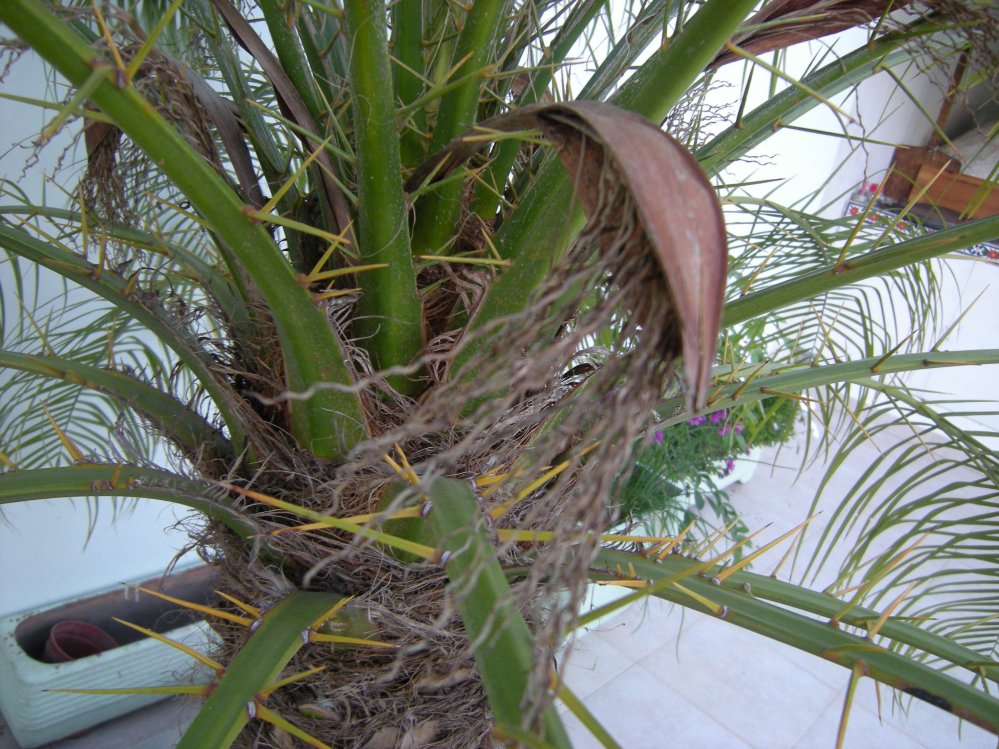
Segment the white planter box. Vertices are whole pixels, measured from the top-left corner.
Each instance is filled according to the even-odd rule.
[[[759,460],[762,450],[757,447],[753,447],[747,456],[735,459],[733,470],[726,476],[718,478],[715,482],[716,488],[723,489],[734,483],[747,483],[753,476],[759,464]],[[720,471],[723,466],[720,462]]]
[[[111,621],[113,616],[154,630],[200,651],[208,651],[215,636],[207,624],[178,611],[178,607],[145,594],[132,587],[119,586],[85,599],[57,604],[43,610],[26,611],[0,620],[0,710],[16,741],[25,749],[29,749],[69,736],[163,699],[167,695],[85,695],[48,692],[44,690],[73,688],[92,689],[173,685],[204,677],[204,668],[181,651]],[[54,664],[38,661],[52,624],[63,619],[85,620],[112,633],[120,647],[78,660]],[[197,567],[164,579],[156,578],[140,584],[188,600],[204,602],[211,586],[212,574],[207,567]]]

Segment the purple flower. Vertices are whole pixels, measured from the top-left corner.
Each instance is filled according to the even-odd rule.
[[[725,437],[731,431],[727,424],[717,429],[717,434],[721,437]]]
[[[734,460],[731,458],[726,459],[724,473],[723,471],[723,476],[728,476],[734,470],[735,464]]]
[[[738,421],[734,427],[734,433],[738,435],[743,433],[744,429],[742,422]]]
[[[697,416],[691,419],[686,422],[691,426],[699,426],[703,424],[707,421],[707,417],[702,415],[701,416]]]
[[[712,424],[716,424],[722,422],[727,418],[727,409],[722,409],[711,414],[709,418]]]
[[[661,430],[656,430],[654,437],[655,444],[662,444],[664,440],[664,432]]]

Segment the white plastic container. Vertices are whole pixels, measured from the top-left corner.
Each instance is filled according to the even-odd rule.
[[[159,686],[207,681],[210,676],[199,663],[178,650],[113,622],[112,616],[146,627],[203,652],[209,651],[216,636],[204,621],[192,621],[190,613],[141,591],[134,585],[121,585],[80,600],[60,602],[44,609],[27,611],[0,619],[0,710],[17,743],[24,749],[30,749],[63,738],[162,700],[168,695],[82,695],[45,691],[53,689],[96,689]],[[39,660],[52,624],[65,619],[85,620],[108,631],[120,645],[114,649],[65,663],[46,663]],[[187,600],[205,603],[211,587],[212,571],[206,567],[198,567],[167,577],[145,581],[139,584]]]

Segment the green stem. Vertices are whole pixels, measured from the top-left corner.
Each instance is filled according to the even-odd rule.
[[[464,188],[462,181],[446,182],[428,195],[418,204],[414,238],[414,250],[419,254],[448,254],[459,216]],[[504,0],[478,0],[470,5],[453,56],[454,61],[468,58],[463,65],[464,70],[481,70],[491,61],[496,37],[502,29],[500,18],[506,4]],[[441,149],[475,122],[482,80],[477,76],[469,79],[443,97],[441,102],[430,148],[431,153]]]
[[[298,39],[311,72],[311,80],[319,92],[320,101],[324,101],[324,108],[328,114],[338,97],[338,88],[335,83],[338,77],[332,70],[329,45],[333,43],[333,36],[337,34],[337,25],[332,17],[313,12],[311,8],[299,6],[297,25]]]
[[[414,102],[423,94],[425,66],[423,52],[423,0],[396,0],[391,7],[393,34],[393,53],[399,64],[394,67],[394,76],[396,99],[403,108]],[[400,136],[401,161],[405,167],[415,167],[425,158],[426,144],[420,134],[427,130],[426,112],[420,107],[409,116],[411,128],[404,128]]]
[[[750,592],[734,588],[734,583],[717,585],[698,575],[689,575],[682,578],[682,588],[672,585],[657,589],[653,595],[704,612],[704,600],[720,608],[720,616],[729,622],[851,669],[859,664],[868,676],[993,732],[999,734],[999,699],[912,659],[872,644],[871,640],[839,630],[829,624],[756,598]],[[653,581],[669,578],[677,572],[638,554],[604,550],[598,554],[597,564],[609,571],[602,579],[614,578],[614,569],[633,570],[638,578]]]
[[[242,538],[249,539],[260,531],[227,503],[227,498],[210,498],[211,491],[205,483],[192,480],[166,471],[123,464],[100,464],[88,463],[55,468],[14,470],[0,473],[0,505],[42,499],[63,499],[79,497],[130,497],[163,501],[187,506],[223,523]]]
[[[437,479],[430,487],[431,519],[439,548],[451,555],[444,565],[453,584],[461,613],[496,723],[521,727],[534,660],[533,638],[516,604],[496,554],[475,495],[467,482],[450,479]],[[554,708],[549,707],[541,717],[545,732],[544,739],[557,747],[569,747],[569,742]]]
[[[604,100],[610,91],[616,88],[627,72],[656,37],[660,36],[670,20],[675,17],[682,4],[669,0],[652,0],[635,18],[629,29],[603,58],[597,68],[588,78],[578,97],[580,99]]]
[[[523,91],[516,101],[519,108],[538,102],[547,91],[554,76],[555,69],[562,64],[583,32],[605,4],[603,0],[585,0],[573,8],[570,16],[560,28],[550,47],[544,47],[544,57],[539,68],[531,73]],[[498,208],[506,183],[522,144],[515,139],[501,143],[498,147],[492,161],[482,176],[482,182],[476,185],[472,211],[487,220],[491,220]]]
[[[276,0],[258,0],[258,5],[263,14],[276,53],[281,66],[306,106],[315,124],[322,121],[324,109],[320,101],[310,67],[294,28],[287,21],[286,9]]]
[[[227,89],[236,107],[247,135],[252,144],[262,171],[269,182],[272,190],[276,190],[288,170],[288,160],[281,152],[273,136],[272,129],[268,127],[260,110],[249,103],[251,96],[250,87],[237,55],[222,32],[210,0],[188,0],[188,7],[198,20]],[[293,188],[286,197],[290,204],[294,204],[297,191]]]
[[[792,122],[823,102],[798,87],[791,86],[772,97],[699,149],[695,156],[708,173],[717,173],[746,154],[750,150],[770,137],[784,124]],[[939,21],[920,20],[901,30],[889,33],[801,79],[803,85],[829,99],[872,75],[879,68],[891,67],[911,57],[911,53],[901,47],[914,38],[928,36],[941,28]]]
[[[227,749],[251,718],[247,708],[266,703],[261,693],[280,676],[285,667],[304,644],[302,634],[339,601],[340,595],[295,590],[275,606],[264,613],[257,628],[227,666],[223,677],[217,684],[178,744],[176,749]]]
[[[845,625],[868,628],[880,618],[880,612],[861,606],[854,606],[846,614],[841,614],[844,607],[843,600],[834,596],[777,580],[772,577],[745,572],[737,572],[730,577],[730,586],[744,589],[748,585],[756,597],[823,617],[831,618],[839,615],[841,623]],[[879,631],[886,638],[918,649],[945,660],[976,675],[983,675],[999,684],[999,664],[984,658],[982,654],[946,638],[907,623],[888,618]]]
[[[722,583],[723,586],[748,593],[757,598],[822,617],[837,618],[844,625],[868,629],[880,619],[880,612],[863,606],[853,606],[845,614],[843,600],[827,593],[812,590],[796,584],[780,581],[769,575],[762,575],[741,570],[730,574]],[[980,653],[944,637],[889,616],[878,631],[885,637],[895,642],[913,647],[975,674],[999,683],[999,664],[986,658]],[[709,577],[723,570],[712,571],[701,562],[680,556],[669,555],[656,562],[666,577],[682,581],[692,575]],[[613,603],[617,610],[642,599],[647,593],[643,588]],[[595,611],[588,616],[599,613]]]
[[[108,79],[94,90],[92,99],[146,154],[183,193],[236,258],[256,286],[272,314],[283,354],[288,387],[295,392],[309,391],[309,396],[291,401],[292,430],[300,443],[321,457],[339,458],[367,436],[366,421],[357,395],[319,386],[328,383],[344,385],[351,381],[342,347],[321,311],[312,302],[309,292],[299,285],[287,261],[266,232],[243,214],[244,205],[214,170],[131,86],[117,88],[109,69]],[[91,74],[94,64],[94,51],[44,6],[31,0],[11,0],[0,4],[0,19],[58,70],[72,85],[81,85]]]
[[[273,128],[267,124],[259,108],[251,104],[251,94],[248,81],[235,52],[223,38],[217,17],[212,9],[210,0],[188,0],[188,9],[198,17],[207,43],[238,113],[247,138],[252,145],[264,177],[273,195],[284,186],[290,171],[288,158],[282,154],[274,138]],[[295,230],[285,230],[285,235],[288,245],[289,255],[298,270],[305,272],[303,258],[305,254],[303,247],[309,240]],[[292,185],[277,203],[278,212],[283,215],[294,214],[302,206],[299,191]]]
[[[189,455],[194,455],[211,446],[215,457],[232,457],[232,448],[219,432],[202,417],[169,395],[123,373],[51,356],[32,356],[0,350],[0,368],[9,368],[66,381],[88,389],[103,393],[116,400],[122,405],[135,410],[185,452]]]
[[[516,256],[512,265],[494,280],[471,321],[466,327],[465,336],[491,322],[522,311],[531,300],[532,290],[540,287],[566,249],[585,223],[585,216],[579,203],[574,204],[571,186],[559,164],[550,163],[510,217],[503,224],[496,236],[496,243],[502,257]],[[486,343],[485,337],[478,336],[467,341],[456,355],[451,367],[451,373],[458,373]],[[464,376],[473,377],[474,373],[469,372]]]
[[[756,0],[708,0],[685,25],[683,32],[675,37],[668,46],[655,52],[609,100],[620,107],[638,112],[654,122],[662,122],[674,104],[680,100],[701,73],[717,55],[719,51],[732,36],[756,4]]]
[[[723,314],[722,326],[734,325],[805,299],[875,276],[884,274],[910,264],[926,260],[999,237],[999,215],[973,221],[882,248],[875,251],[809,272],[761,291],[749,294],[726,305]]]
[[[352,43],[350,78],[356,144],[355,148],[359,198],[358,235],[361,264],[385,263],[388,267],[361,274],[358,281],[362,290],[357,312],[354,333],[359,343],[370,353],[373,365],[379,369],[410,364],[422,346],[421,311],[409,238],[407,210],[402,185],[399,139],[395,129],[394,105],[385,21],[386,15],[383,0],[348,0],[345,4],[345,26]],[[419,391],[418,383],[395,375],[388,380],[399,391],[409,393]]]
[[[722,387],[711,397],[709,405],[697,413],[706,414],[734,406],[755,402],[774,395],[797,393],[809,389],[844,382],[862,382],[872,377],[910,371],[948,366],[999,364],[999,349],[953,351],[934,351],[877,357],[820,366],[798,365],[775,365],[771,368],[764,368],[763,374],[754,378],[748,384],[736,382]],[[681,397],[674,397],[663,402],[657,409],[663,419],[662,426],[669,426],[696,416],[685,411],[685,400]]]

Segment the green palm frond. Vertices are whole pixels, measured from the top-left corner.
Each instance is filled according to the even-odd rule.
[[[39,379],[35,373],[5,369],[2,376],[5,395],[5,407],[0,413],[0,427],[4,435],[4,451],[17,462],[26,466],[55,465],[68,459],[42,408],[47,406],[56,422],[76,441],[85,453],[99,456],[117,429],[145,456],[151,457],[156,442],[127,411],[115,406],[96,391],[81,390],[77,385],[54,379]],[[152,383],[163,385],[169,377],[170,368],[158,346],[136,335],[141,329],[132,318],[113,308],[109,310],[100,300],[76,289],[34,305],[34,310],[26,306],[38,292],[24,286],[15,301],[25,314],[14,314],[22,323],[17,334],[5,336],[4,346],[7,351],[34,356],[60,356],[88,366],[104,367],[113,359],[120,367],[142,373]]]
[[[881,397],[859,412],[863,431],[854,433],[838,447],[818,492],[821,497],[837,478],[836,471],[847,457],[872,442],[879,448],[865,472],[841,498],[804,575],[810,580],[820,573],[832,547],[849,542],[851,550],[837,572],[835,587],[844,589],[860,576],[879,578],[880,582],[867,596],[871,605],[880,605],[914,583],[915,587],[900,608],[900,612],[927,622],[927,628],[978,650],[988,659],[998,656],[999,619],[994,617],[999,591],[995,570],[995,554],[999,512],[999,459],[985,442],[995,435],[974,426],[974,419],[994,417],[996,412],[981,409],[983,404],[949,400],[937,401],[894,384],[869,382],[864,385]],[[919,543],[895,567],[888,566],[889,562],[918,539]]]
[[[473,3],[186,0],[126,5],[5,0],[0,17],[62,75],[36,104],[63,131],[85,127],[40,204],[15,185],[0,183],[0,245],[10,259],[0,297],[0,388],[13,407],[0,409],[0,501],[99,495],[180,502],[211,518],[202,542],[218,546],[227,586],[273,629],[264,638],[223,630],[229,654],[280,646],[243,684],[230,677],[191,735],[233,741],[252,710],[282,707],[274,725],[314,744],[453,742],[476,747],[504,735],[526,744],[567,743],[547,701],[558,688],[547,667],[590,575],[620,579],[819,655],[948,701],[994,731],[994,699],[941,673],[980,655],[991,679],[999,624],[994,569],[999,516],[996,454],[960,409],[904,386],[906,371],[999,363],[999,350],[941,351],[951,321],[940,318],[949,271],[939,257],[999,232],[997,216],[926,234],[916,222],[881,224],[818,207],[818,193],[787,201],[763,195],[737,162],[761,158],[771,134],[819,106],[833,111],[847,139],[861,149],[878,142],[877,121],[858,137],[845,126],[844,98],[879,69],[911,67],[919,54],[944,64],[987,36],[990,13],[970,0],[905,4],[914,14],[895,18],[880,1],[486,0]],[[831,462],[822,491],[843,490],[834,470],[870,440],[886,442],[858,482],[844,490],[808,574],[818,574],[830,548],[851,545],[838,585],[860,584],[868,608],[830,614],[838,599],[735,569],[724,559],[652,558],[597,548],[616,501],[641,509],[684,483],[676,453],[644,454],[640,448],[656,402],[662,430],[711,413],[735,421],[783,407],[805,413],[807,459]],[[295,630],[347,594],[394,655],[329,651]],[[805,55],[785,54],[788,46],[856,25],[866,29],[867,43],[851,50],[823,41]],[[872,616],[913,582],[901,611],[919,625],[888,618],[877,645],[862,641]],[[717,447],[698,446],[688,462],[705,497]],[[679,508],[670,531],[687,527],[694,513]],[[292,659],[304,683],[279,678]],[[341,702],[351,721],[327,718]]]

